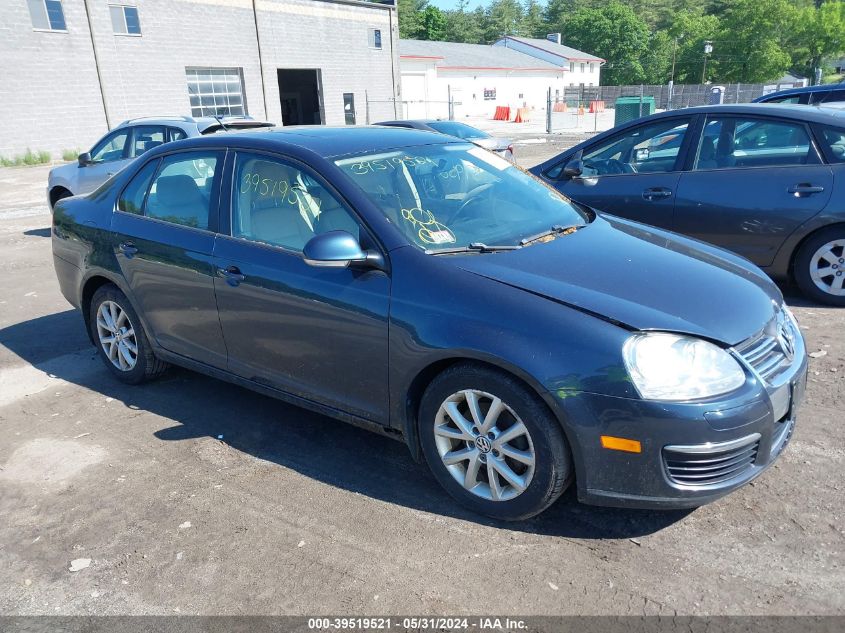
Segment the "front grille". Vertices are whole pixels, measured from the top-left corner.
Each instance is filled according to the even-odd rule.
[[[671,481],[686,486],[708,486],[727,482],[741,476],[752,467],[757,457],[760,435],[755,434],[735,441],[718,444],[711,444],[692,446],[668,446],[663,449],[663,458],[666,471]]]
[[[794,337],[800,335],[782,315],[762,332],[754,337],[738,345],[735,350],[764,382],[772,383],[783,373],[789,369],[794,353]]]

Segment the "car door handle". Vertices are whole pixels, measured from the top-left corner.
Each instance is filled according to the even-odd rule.
[[[224,269],[222,268],[217,268],[217,275],[222,278],[224,278],[229,285],[235,287],[245,280],[245,275],[242,274],[238,267],[234,266],[230,266]]]
[[[646,200],[650,200],[663,199],[671,197],[672,193],[670,189],[662,187],[658,187],[656,188],[651,188],[643,190],[642,197]]]
[[[130,258],[136,254],[137,254],[138,250],[131,242],[124,242],[119,244],[119,250],[128,258]]]
[[[799,183],[788,188],[788,192],[796,196],[802,196],[817,193],[821,193],[825,190],[823,186],[813,185],[809,183]]]

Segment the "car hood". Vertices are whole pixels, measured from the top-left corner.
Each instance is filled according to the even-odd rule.
[[[78,165],[75,161],[67,164],[55,167],[49,171],[48,177],[48,181],[52,183],[57,180],[64,181],[69,181],[74,178],[78,170]]]
[[[592,223],[571,234],[513,251],[462,256],[455,260],[463,270],[595,315],[634,330],[655,330],[685,333],[731,345],[735,345],[760,331],[774,316],[782,304],[781,292],[762,271],[748,261],[723,250],[671,233],[611,216],[599,215]]]

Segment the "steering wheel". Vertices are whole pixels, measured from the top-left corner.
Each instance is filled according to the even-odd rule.
[[[637,170],[635,166],[629,163],[624,162],[617,159],[607,159],[605,162],[608,170],[607,174],[616,174],[637,173]]]
[[[465,214],[467,209],[472,205],[483,201],[482,194],[491,189],[494,183],[485,183],[470,190],[467,194],[465,199],[451,219],[451,222],[455,222],[461,218]]]

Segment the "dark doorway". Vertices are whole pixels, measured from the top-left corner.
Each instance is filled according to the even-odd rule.
[[[319,125],[323,123],[323,111],[320,69],[277,69],[280,100],[283,125]]]

